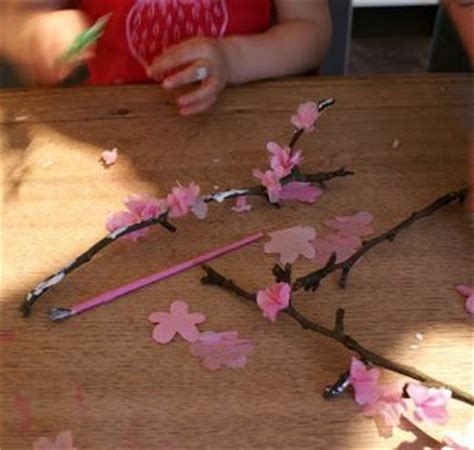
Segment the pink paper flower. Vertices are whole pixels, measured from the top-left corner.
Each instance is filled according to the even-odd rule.
[[[355,393],[355,401],[360,405],[365,405],[377,400],[380,394],[378,387],[378,380],[380,376],[380,370],[376,368],[367,369],[365,364],[357,358],[353,357],[351,362],[350,375],[350,381]]]
[[[467,311],[471,314],[474,314],[474,286],[466,285],[457,285],[456,288],[458,292],[462,295],[466,297],[465,307]]]
[[[302,162],[301,151],[297,151],[292,153],[290,148],[288,147],[283,148],[274,142],[269,142],[267,145],[267,149],[269,153],[273,155],[270,159],[270,165],[272,170],[281,178],[289,175],[294,167]]]
[[[170,217],[174,217],[174,218],[183,216],[188,213],[192,206],[198,199],[200,191],[200,187],[193,182],[191,182],[188,187],[183,186],[178,183],[178,186],[172,188],[172,192],[168,195],[166,199],[166,203],[170,211]]]
[[[247,360],[246,354],[250,352],[254,347],[254,343],[248,339],[240,339],[236,331],[228,331],[219,333],[209,332],[205,332],[201,334],[198,340],[190,345],[190,350],[193,356],[196,356],[202,359],[202,365],[209,370],[216,370],[224,366],[232,368],[241,368],[245,367]]]
[[[315,203],[318,198],[322,196],[323,191],[320,187],[315,186],[308,182],[301,182],[295,181],[283,185],[280,195],[280,200],[295,200],[308,203]]]
[[[366,236],[372,234],[374,230],[369,224],[372,222],[373,218],[371,214],[367,212],[359,212],[351,216],[337,216],[332,219],[325,220],[324,224],[337,231],[338,234],[345,237],[356,236]]]
[[[264,173],[258,169],[253,169],[253,176],[259,179],[261,184],[266,188],[270,203],[276,203],[279,201],[280,195],[282,188],[280,181],[280,177],[272,170],[268,170]]]
[[[303,129],[307,132],[310,133],[314,131],[314,126],[316,121],[319,117],[320,113],[319,113],[317,104],[314,102],[308,102],[300,104],[298,107],[296,114],[292,115],[291,119],[291,123],[298,129]]]
[[[429,423],[433,423],[442,425],[446,423],[448,419],[448,413],[446,409],[447,403],[451,398],[452,392],[448,389],[442,388],[438,389],[425,387],[419,384],[409,383],[406,390],[410,397],[414,402],[416,408],[414,412],[415,418],[420,421],[425,421]]]
[[[116,213],[109,214],[107,218],[106,227],[109,232],[113,232],[123,227],[126,227],[136,223],[156,217],[157,217],[166,210],[166,206],[163,200],[156,198],[144,193],[133,194],[127,198],[124,202],[129,211],[120,211]],[[148,229],[141,229],[124,236],[124,238],[130,239],[134,241],[148,233]]]
[[[373,417],[377,426],[379,434],[384,437],[391,437],[393,427],[398,426],[400,422],[401,415],[406,411],[406,403],[402,397],[403,389],[398,383],[396,384],[380,385],[378,388],[379,394],[377,398],[364,406],[363,412],[366,417]]]
[[[464,436],[454,432],[448,432],[444,438],[443,443],[447,445],[442,448],[442,450],[474,450],[474,419],[466,426]]]
[[[257,304],[263,312],[263,316],[275,323],[279,311],[284,309],[289,306],[291,290],[291,286],[286,283],[280,282],[269,287],[263,290],[258,291],[257,296]]]
[[[311,241],[315,240],[316,234],[314,228],[310,227],[295,226],[290,228],[269,233],[270,241],[265,244],[264,251],[267,253],[280,253],[280,262],[283,264],[290,263],[294,263],[300,255],[312,260],[315,255],[315,251]]]
[[[153,331],[153,339],[157,342],[163,344],[169,343],[177,333],[189,342],[194,342],[198,340],[200,334],[196,325],[205,321],[205,316],[200,313],[188,313],[188,306],[184,301],[176,300],[171,304],[170,313],[164,312],[158,312],[152,313],[149,317],[149,321],[157,324]]]
[[[247,203],[247,197],[245,196],[239,196],[241,197],[237,197],[235,207],[234,205],[231,209],[235,212],[239,213],[246,212],[250,211],[252,209],[252,205]]]
[[[326,264],[330,257],[335,252],[337,257],[336,262],[338,263],[346,260],[352,256],[360,247],[362,244],[361,240],[358,236],[344,237],[337,234],[330,234],[323,237],[316,237],[313,243],[315,250],[315,257],[313,260],[314,263],[322,265]]]
[[[104,165],[105,166],[109,166],[113,165],[117,161],[118,155],[118,150],[119,149],[115,148],[111,150],[104,150],[101,154],[101,160]]]
[[[73,444],[73,440],[72,435],[70,431],[65,431],[59,433],[54,443],[49,438],[43,437],[40,438],[34,443],[33,450],[78,450]]]

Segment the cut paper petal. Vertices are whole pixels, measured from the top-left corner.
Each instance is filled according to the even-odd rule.
[[[313,262],[319,265],[325,265],[333,253],[336,253],[336,262],[338,263],[346,260],[349,258],[361,247],[362,243],[361,239],[357,236],[345,237],[335,234],[330,234],[323,237],[316,237],[313,243],[315,251],[315,255]]]
[[[184,301],[176,300],[171,304],[170,313],[164,312],[158,312],[152,313],[149,317],[149,321],[153,323],[157,323],[153,331],[153,339],[157,342],[163,344],[169,343],[177,333],[188,342],[194,342],[198,340],[200,334],[196,325],[205,321],[205,316],[200,313],[188,313],[188,306]]]
[[[48,438],[42,437],[34,443],[33,450],[78,450],[73,444],[72,432],[68,431],[63,432],[59,433],[54,443]]]
[[[378,385],[378,380],[380,376],[380,370],[376,368],[368,369],[364,363],[357,358],[353,357],[351,362],[350,375],[350,381],[355,393],[355,401],[360,405],[365,405],[374,401],[379,396]]]
[[[369,224],[372,222],[373,218],[371,214],[367,212],[359,212],[351,216],[338,216],[332,219],[325,220],[323,224],[337,231],[338,234],[345,237],[356,236],[366,236],[372,234],[374,230]]]
[[[263,312],[263,316],[274,322],[275,322],[279,312],[288,307],[290,301],[291,291],[291,286],[286,283],[280,282],[269,287],[263,290],[259,290],[257,294],[257,304]]]
[[[414,401],[415,407],[414,415],[417,420],[442,425],[447,423],[448,419],[447,404],[451,398],[452,394],[449,389],[442,388],[438,389],[434,388],[428,388],[419,384],[411,383],[407,386],[406,390],[410,398]]]
[[[118,155],[118,150],[119,149],[115,148],[111,150],[106,150],[102,152],[101,156],[101,160],[104,166],[109,166],[113,165],[117,161]]]
[[[467,312],[474,315],[474,286],[468,285],[457,285],[456,288],[458,292],[462,295],[466,297],[465,308]]]
[[[245,196],[239,196],[241,197],[237,197],[235,207],[234,205],[231,209],[235,212],[239,213],[246,212],[250,211],[252,209],[252,205],[247,203],[247,197]]]
[[[268,234],[271,239],[267,244],[266,242],[264,249],[266,253],[276,253],[280,254],[280,262],[283,264],[290,263],[294,263],[300,255],[312,260],[315,256],[315,250],[311,242],[315,239],[316,235],[314,228],[310,227],[295,226],[295,227],[290,228],[273,232]]]
[[[314,126],[320,114],[317,104],[314,102],[305,102],[298,106],[296,114],[291,116],[291,123],[298,129],[303,129],[307,132],[310,133],[314,131]]]
[[[191,206],[190,208],[192,212],[197,218],[202,220],[206,218],[208,211],[208,204],[205,202],[203,197],[198,197]]]
[[[210,332],[206,332],[202,333],[198,340],[190,345],[190,350],[192,355],[201,358],[202,365],[209,370],[216,370],[225,366],[236,369],[245,367],[247,360],[246,354],[254,349],[254,344],[250,339],[239,339],[237,331],[229,331],[220,333]]]
[[[323,191],[320,187],[315,186],[308,182],[300,182],[296,181],[283,185],[280,195],[280,200],[295,200],[308,203],[315,203],[318,198],[322,196]]]

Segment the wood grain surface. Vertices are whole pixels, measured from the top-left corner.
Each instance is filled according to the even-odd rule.
[[[0,357],[1,450],[28,450],[39,436],[53,436],[70,429],[80,450],[129,449],[420,449],[435,443],[411,426],[388,439],[380,438],[372,420],[365,419],[349,394],[331,403],[322,399],[322,390],[348,368],[350,354],[336,343],[302,329],[287,316],[273,324],[263,318],[259,310],[215,288],[200,285],[201,270],[197,268],[62,323],[49,322],[45,311],[54,306],[67,306],[260,230],[275,230],[299,224],[312,226],[324,234],[323,219],[365,210],[374,214],[376,231],[381,232],[448,191],[464,187],[468,179],[468,147],[473,117],[472,77],[444,76],[291,79],[227,89],[216,107],[208,113],[188,119],[178,117],[172,99],[154,86],[7,91],[0,93],[2,168],[2,263]],[[472,322],[454,285],[473,283],[473,236],[466,207],[453,204],[402,233],[394,243],[382,244],[355,267],[347,290],[338,289],[335,276],[327,279],[317,293],[299,293],[295,301],[303,312],[330,326],[338,306],[346,309],[346,330],[365,345],[390,358],[405,363],[473,392]],[[179,230],[173,235],[157,228],[136,245],[117,242],[47,293],[27,320],[17,310],[26,292],[103,236],[106,215],[121,208],[121,199],[135,191],[164,196],[176,180],[197,182],[206,191],[252,184],[251,168],[268,166],[265,144],[271,140],[286,144],[292,131],[288,118],[301,100],[335,97],[337,102],[321,119],[316,134],[304,136],[299,146],[305,152],[305,171],[335,169],[345,164],[356,175],[331,181],[317,205],[287,203],[279,210],[256,198],[250,214],[235,214],[230,204],[213,205],[205,222],[188,216],[176,222]],[[190,353],[188,344],[180,339],[167,346],[153,343],[148,314],[167,309],[174,299],[181,299],[208,317],[201,330],[234,330],[257,343],[245,369],[207,372]],[[264,254],[262,241],[214,261],[212,265],[253,291],[272,283],[271,268],[276,258]],[[472,408],[455,401],[450,404],[450,429],[461,430],[472,416]],[[105,170],[98,162],[102,149],[119,148],[117,165]],[[298,276],[314,267],[308,262],[298,262],[293,269]],[[442,436],[443,429],[428,430],[436,437]],[[398,376],[384,372],[385,381]],[[416,340],[415,333],[423,333],[423,341]]]

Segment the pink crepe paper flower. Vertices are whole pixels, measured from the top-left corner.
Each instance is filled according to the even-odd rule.
[[[270,159],[270,165],[272,170],[281,178],[289,175],[294,167],[302,162],[301,151],[292,152],[289,147],[281,147],[274,142],[269,142],[267,145],[267,150],[272,156]]]
[[[248,339],[240,339],[236,331],[229,331],[220,333],[210,332],[203,332],[200,336],[198,340],[190,345],[191,354],[202,359],[202,365],[209,370],[216,370],[224,366],[236,369],[245,367],[247,360],[246,354],[250,352],[254,347],[254,343]]]
[[[301,182],[295,181],[283,185],[280,195],[280,200],[295,200],[308,203],[315,203],[318,198],[322,196],[323,191],[320,187],[315,186],[308,182]]]
[[[43,437],[40,438],[34,443],[33,450],[78,450],[73,444],[72,432],[68,431],[64,431],[59,433],[54,443],[49,438]]]
[[[351,216],[337,216],[332,219],[325,220],[324,224],[337,231],[338,234],[345,237],[356,236],[366,236],[372,234],[374,230],[369,224],[372,222],[373,218],[371,214],[367,212],[359,212]]]
[[[470,314],[474,314],[474,286],[466,285],[457,285],[456,288],[458,292],[462,295],[466,297],[465,308]]]
[[[264,173],[258,169],[253,169],[253,176],[259,179],[261,184],[266,188],[269,200],[272,203],[276,203],[279,201],[280,195],[282,188],[280,181],[281,177],[277,175],[273,170],[268,170]]]
[[[170,313],[164,312],[156,312],[149,315],[149,321],[157,324],[153,331],[153,339],[157,342],[163,344],[169,343],[177,333],[189,342],[194,342],[198,340],[200,334],[196,325],[205,321],[206,317],[200,313],[188,313],[188,304],[180,300],[176,300],[171,304]]]
[[[290,284],[280,282],[269,287],[263,290],[259,290],[257,294],[257,304],[263,312],[263,316],[275,323],[279,311],[285,309],[289,306],[291,290]]]
[[[419,384],[411,383],[407,386],[406,390],[410,398],[414,401],[415,407],[414,415],[417,420],[443,425],[448,421],[448,413],[446,409],[447,403],[451,398],[452,394],[449,389],[442,388],[438,389],[425,387]]]
[[[166,206],[163,200],[156,198],[144,193],[133,194],[123,201],[129,211],[121,211],[109,214],[107,218],[106,227],[109,232],[113,232],[121,228],[146,220],[157,217],[166,210]],[[141,229],[124,236],[126,238],[135,241],[148,233],[148,229]]]
[[[252,205],[247,202],[247,197],[245,196],[239,196],[241,197],[237,197],[235,207],[234,205],[231,209],[235,212],[239,213],[246,212],[250,211],[252,209]]]
[[[296,114],[291,116],[291,123],[298,129],[304,129],[305,132],[312,133],[315,127],[314,128],[315,123],[319,117],[320,113],[318,110],[318,105],[314,102],[305,102],[298,106]]]
[[[357,236],[344,237],[337,234],[330,234],[323,237],[316,237],[313,243],[315,250],[315,257],[313,260],[314,263],[323,265],[327,263],[329,259],[334,252],[336,253],[336,262],[338,263],[346,260],[352,256],[360,247],[362,243],[361,239]]]
[[[314,258],[315,254],[314,248],[311,242],[315,239],[316,235],[314,228],[310,227],[295,226],[290,228],[268,233],[271,240],[265,244],[264,251],[267,253],[280,253],[280,262],[283,264],[290,263],[294,263],[300,255],[310,259]]]
[[[115,148],[111,150],[104,150],[101,154],[101,160],[104,166],[109,166],[113,165],[117,161],[118,155],[118,150],[119,149]]]
[[[379,434],[384,437],[391,437],[393,427],[398,426],[402,415],[406,410],[406,403],[402,396],[403,390],[401,385],[397,383],[394,384],[379,385],[378,390],[379,394],[377,398],[364,406],[363,412],[366,417],[373,417],[377,426]]]
[[[193,182],[191,182],[188,187],[183,186],[178,183],[178,186],[172,188],[172,192],[168,195],[166,199],[166,203],[170,211],[170,217],[176,218],[183,216],[189,212],[192,207],[199,198],[200,191],[200,187]]]
[[[454,432],[448,432],[444,438],[443,443],[447,445],[442,448],[442,450],[474,450],[474,421],[472,421],[466,426],[464,436]]]
[[[350,381],[355,393],[355,401],[360,405],[365,405],[374,401],[379,397],[378,380],[380,376],[380,370],[376,368],[368,369],[364,363],[357,358],[353,357],[351,362],[350,375]]]

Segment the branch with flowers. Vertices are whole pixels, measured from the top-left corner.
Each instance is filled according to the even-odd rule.
[[[30,315],[34,304],[52,287],[59,283],[68,275],[90,260],[109,245],[121,238],[136,240],[144,236],[151,226],[158,225],[171,232],[177,231],[175,225],[171,223],[170,219],[180,218],[191,212],[201,220],[207,216],[208,204],[219,203],[235,198],[240,202],[234,209],[238,211],[252,208],[246,203],[249,196],[259,196],[265,198],[269,203],[277,205],[282,201],[293,200],[312,203],[322,194],[321,188],[331,179],[353,175],[353,173],[344,167],[329,172],[301,173],[300,166],[303,160],[301,150],[294,149],[302,134],[314,132],[317,121],[324,110],[336,102],[332,99],[318,101],[300,104],[296,113],[290,119],[295,129],[288,146],[282,147],[273,142],[267,143],[267,149],[270,154],[270,169],[263,172],[258,169],[253,169],[253,175],[260,181],[259,185],[243,188],[231,189],[202,196],[200,187],[192,181],[187,187],[179,184],[163,199],[155,198],[146,194],[134,194],[124,202],[127,210],[112,214],[108,217],[106,227],[109,233],[77,257],[69,264],[48,277],[28,293],[19,308],[25,318]]]
[[[456,387],[443,382],[412,367],[391,360],[365,347],[345,331],[345,311],[339,308],[336,313],[334,327],[330,328],[312,320],[300,313],[294,304],[293,295],[302,288],[314,291],[318,289],[322,280],[335,271],[341,270],[340,287],[346,287],[348,273],[355,263],[369,251],[384,241],[393,241],[399,232],[453,202],[461,202],[467,197],[468,187],[455,192],[451,192],[439,198],[424,208],[413,213],[394,227],[374,238],[364,242],[359,250],[343,262],[336,264],[336,253],[332,254],[324,267],[292,281],[292,269],[289,263],[283,268],[279,265],[274,265],[273,272],[277,283],[256,293],[249,292],[241,287],[231,279],[224,276],[209,266],[203,266],[207,275],[200,280],[204,284],[217,286],[257,305],[263,311],[263,316],[274,322],[280,312],[287,314],[299,323],[302,327],[337,341],[349,350],[358,355],[360,359],[353,363],[351,370],[341,376],[336,384],[326,389],[325,397],[332,398],[341,395],[347,386],[352,384],[357,395],[357,383],[354,379],[353,371],[361,371],[360,365],[377,366],[417,380],[435,391],[429,391],[433,396],[437,393],[445,398],[452,397],[470,405],[474,405],[474,396]],[[373,407],[385,394],[393,400],[394,405],[403,406],[403,395],[411,396],[410,392],[419,393],[421,388],[417,385],[409,384],[396,389],[390,389],[390,396],[385,388],[377,388],[373,382],[373,402],[359,402],[362,406]],[[404,409],[400,407],[395,415],[399,418]]]

